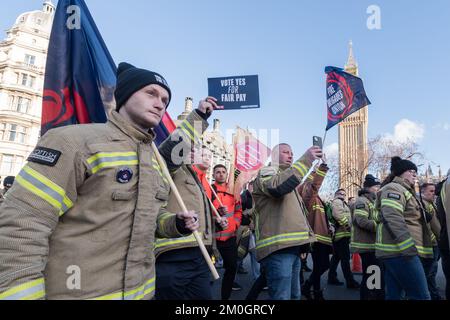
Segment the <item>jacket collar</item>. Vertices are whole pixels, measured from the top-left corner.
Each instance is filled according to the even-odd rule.
[[[132,139],[137,142],[143,142],[147,144],[151,143],[155,138],[156,136],[152,128],[147,132],[146,132],[139,128],[135,125],[131,123],[116,111],[113,111],[110,116],[109,120],[114,126]]]
[[[392,181],[401,185],[409,191],[410,191],[414,196],[415,192],[412,186],[404,179],[400,177],[395,177]]]

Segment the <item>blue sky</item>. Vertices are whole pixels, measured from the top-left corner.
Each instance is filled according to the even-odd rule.
[[[388,134],[397,138],[415,137],[432,166],[441,165],[445,173],[450,167],[450,90],[447,73],[450,68],[450,2],[446,0],[423,1],[351,0],[318,1],[256,0],[237,1],[195,0],[191,1],[173,0],[160,1],[136,0],[121,1],[85,0],[116,63],[124,61],[159,72],[165,76],[172,89],[173,97],[169,112],[174,117],[183,110],[185,96],[194,97],[195,104],[207,95],[207,77],[215,77],[254,74],[259,74],[261,109],[240,111],[220,111],[215,116],[221,119],[223,131],[236,125],[258,129],[280,129],[280,140],[290,143],[298,157],[310,145],[313,135],[323,135],[326,123],[325,106],[325,84],[324,66],[331,65],[343,67],[347,59],[349,39],[353,40],[355,55],[367,94],[372,103],[369,110],[369,137]],[[42,0],[7,0],[0,14],[0,29],[7,30],[20,13],[41,8]],[[381,10],[381,30],[368,30],[366,23],[370,15],[365,12],[370,5],[378,5]],[[337,143],[337,126],[328,133],[326,145]]]

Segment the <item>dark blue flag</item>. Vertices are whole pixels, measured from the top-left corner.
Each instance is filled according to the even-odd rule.
[[[88,123],[102,123],[107,121],[107,108],[114,107],[114,99],[113,95],[116,82],[116,66],[102,38],[86,5],[83,0],[59,0],[53,24],[48,51],[43,97],[43,104],[41,132],[42,136],[47,130],[66,125]]]
[[[327,114],[328,122],[326,130],[328,130],[355,112],[362,108],[371,104],[365,93],[362,80],[360,78],[346,72],[343,69],[335,67],[326,67],[325,72],[327,75],[326,83],[327,91]]]

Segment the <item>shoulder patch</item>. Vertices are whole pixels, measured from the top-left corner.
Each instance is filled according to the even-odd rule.
[[[57,163],[62,153],[62,152],[52,149],[41,147],[36,147],[32,153],[30,155],[27,160],[28,161],[37,163],[49,166],[55,166]]]
[[[364,209],[365,208],[365,204],[358,204],[357,206],[356,204],[356,209]]]
[[[401,198],[400,194],[394,193],[388,193],[387,197],[393,199],[400,200]]]

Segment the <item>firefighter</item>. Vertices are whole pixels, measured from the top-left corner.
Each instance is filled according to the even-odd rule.
[[[437,209],[435,201],[436,186],[431,183],[425,183],[420,186],[420,199],[430,222],[427,225],[431,233],[431,237],[433,249],[433,258],[429,259],[421,259],[427,279],[428,288],[432,300],[442,300],[436,281],[436,277],[438,270],[438,263],[440,259],[440,255],[438,245],[438,240],[440,235],[441,229],[440,223],[437,216]]]
[[[381,184],[380,180],[370,174],[365,177],[362,189],[358,192],[358,197],[355,202],[354,209],[351,245],[351,252],[361,255],[362,269],[363,275],[360,290],[360,300],[384,300],[384,289],[383,279],[379,280],[380,289],[372,289],[368,287],[367,281],[372,272],[369,267],[378,266],[381,275],[381,264],[376,258],[375,253],[376,231],[378,223],[378,216],[374,206],[377,192],[378,192]]]
[[[447,300],[450,300],[450,239],[450,228],[447,226],[450,226],[450,169],[447,174],[447,178],[443,181],[439,183],[436,189],[436,195],[438,196],[436,202],[437,212],[437,216],[439,220],[441,228],[440,236],[438,238],[438,245],[440,252],[442,264],[442,269],[446,279],[446,287],[445,291]]]
[[[169,192],[169,186],[153,153],[151,145],[155,137],[153,130],[160,122],[171,99],[171,91],[165,79],[157,73],[135,67],[122,62],[118,69],[118,79],[115,94],[117,107],[106,124],[96,124],[69,126],[51,130],[44,135],[28,159],[28,163],[19,174],[0,210],[0,299],[152,299],[155,287],[154,253],[153,249],[155,234],[159,237],[175,237],[186,236],[199,227],[197,214],[192,211],[173,214],[166,209]],[[194,121],[205,122],[201,115],[194,111],[176,131],[182,139],[161,146],[167,155],[171,153],[171,147],[177,143],[190,145],[195,139],[194,134],[184,127],[194,127]],[[166,157],[169,167],[174,164]]]
[[[265,167],[260,170],[254,184],[253,196],[255,207],[256,254],[267,280],[270,298],[274,300],[300,300],[301,294],[299,277],[301,265],[299,257],[305,247],[309,249],[310,243],[317,241],[307,219],[305,206],[296,189],[311,168],[313,161],[322,157],[322,150],[318,147],[312,147],[299,159],[293,163],[293,155],[291,147],[287,144],[281,144],[274,147],[272,154],[272,161],[270,165]]]
[[[192,236],[170,239],[158,238],[156,242],[156,300],[212,300],[210,281],[210,272],[194,237]],[[173,174],[173,179],[188,210],[192,210],[199,213],[200,226],[198,231],[201,235],[207,250],[212,251],[214,239],[215,222],[219,222],[220,228],[227,229],[228,221],[225,217],[220,220],[213,219],[210,205],[211,191],[206,175],[211,163],[211,152],[203,146],[194,148],[191,154],[192,165],[187,162]],[[180,209],[175,196],[171,191],[169,198],[167,209],[176,213]]]
[[[377,197],[376,206],[380,216],[380,223],[377,227],[376,246],[376,257],[382,260],[385,271],[386,300],[399,300],[402,296],[402,291],[406,293],[407,298],[413,300],[430,300],[425,273],[419,257],[426,258],[433,258],[433,251],[430,232],[424,209],[416,196],[414,188],[417,177],[417,166],[411,161],[394,156],[391,161],[391,173],[385,180]]]
[[[4,200],[5,196],[8,191],[12,186],[15,180],[15,177],[13,176],[7,176],[3,181],[3,183],[4,189],[0,191],[0,205]]]
[[[335,197],[331,204],[333,217],[337,224],[337,227],[335,235],[333,239],[333,255],[330,264],[328,276],[328,284],[337,285],[342,285],[343,283],[338,280],[336,270],[340,261],[342,271],[346,280],[347,288],[352,289],[358,289],[360,285],[354,278],[350,268],[350,251],[351,227],[352,225],[351,210],[345,201],[346,193],[344,189],[340,189],[335,192]]]
[[[306,280],[301,289],[303,295],[309,300],[324,300],[323,292],[321,288],[321,276],[328,270],[330,265],[329,256],[332,252],[332,240],[330,226],[325,210],[325,204],[319,195],[319,191],[329,169],[326,163],[324,162],[318,166],[308,178],[299,188],[299,192],[303,199],[308,210],[308,220],[313,230],[317,240],[312,246],[313,269],[309,279]],[[313,287],[313,295],[311,295],[311,287]]]

